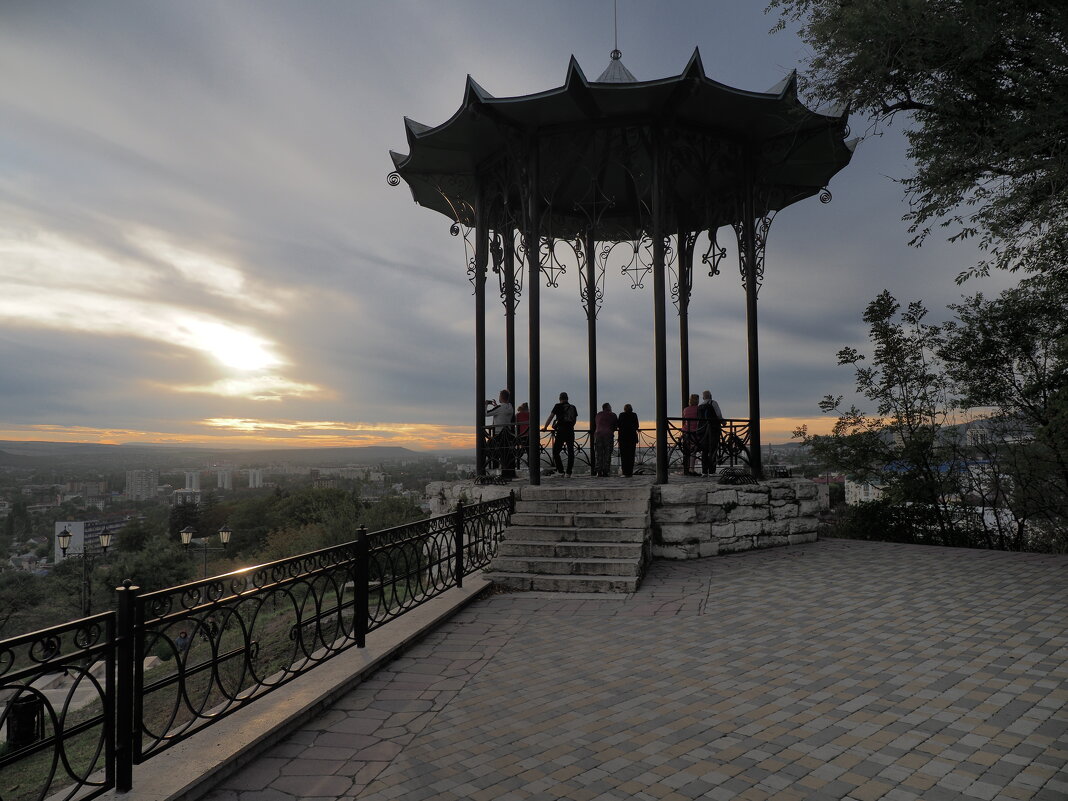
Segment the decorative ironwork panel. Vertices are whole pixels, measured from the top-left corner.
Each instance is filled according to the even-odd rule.
[[[0,730],[7,733],[6,745],[0,752],[0,797],[7,801],[39,801],[43,799],[91,799],[114,787],[114,736],[115,614],[107,612],[0,642]]]
[[[456,583],[455,558],[456,515],[446,515],[375,533],[371,540],[368,632],[376,628],[442,593]]]
[[[371,631],[457,585],[457,514],[449,514],[369,534],[366,568],[361,569],[358,541],[145,595],[136,599],[137,651],[139,658],[135,666],[135,760],[140,763],[355,645],[361,631]],[[466,511],[478,522],[464,532],[465,574],[479,568],[485,555],[495,553],[497,536],[509,517],[492,502],[470,506]],[[356,620],[357,598],[366,576],[367,621]]]
[[[678,234],[678,258],[670,258],[668,250],[665,250],[665,258],[672,280],[670,291],[673,303],[680,312],[689,302],[691,296],[693,283],[693,252],[697,237],[697,232],[687,232]]]
[[[714,277],[720,274],[719,265],[726,256],[726,249],[719,244],[717,238],[717,231],[708,231],[708,248],[702,256],[702,263],[709,267],[708,277]]]
[[[776,211],[771,211],[765,216],[757,218],[754,222],[754,232],[755,236],[754,247],[755,258],[754,271],[756,285],[755,290],[758,294],[763,282],[766,245],[771,225],[776,215]],[[738,241],[739,259],[739,268],[744,289],[748,290],[747,267],[748,254],[745,245],[744,222],[736,222],[732,224]]]

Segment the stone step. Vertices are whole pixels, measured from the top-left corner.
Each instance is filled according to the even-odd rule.
[[[651,494],[651,488],[647,486],[634,488],[624,487],[587,487],[547,486],[542,485],[535,487],[527,486],[522,488],[520,495],[521,500],[595,501],[618,500],[630,500],[649,499]]]
[[[578,528],[571,526],[538,526],[512,525],[504,531],[503,540],[513,540],[547,542],[571,542],[604,543],[608,542],[639,543],[644,542],[646,531],[645,527],[621,528]]]
[[[644,545],[640,542],[606,542],[600,543],[578,542],[553,542],[524,540],[504,540],[499,544],[498,555],[502,557],[517,557],[536,558],[543,557],[571,559],[600,558],[641,560]]]
[[[557,528],[570,526],[586,528],[644,528],[649,525],[650,519],[648,514],[612,514],[606,513],[576,514],[518,512],[512,515],[511,524],[520,526]]]
[[[639,515],[611,514],[576,514],[571,516],[573,520],[572,525],[578,528],[646,528],[650,523],[650,517],[648,513]]]
[[[523,591],[560,592],[620,593],[632,593],[636,591],[639,583],[639,576],[556,576],[488,571],[483,576],[504,588]]]
[[[594,558],[586,559],[544,558],[533,558],[497,556],[493,563],[493,570],[508,573],[524,573],[559,576],[635,576],[639,573],[640,561],[636,559],[608,559]]]
[[[634,499],[563,500],[552,499],[520,500],[516,501],[516,513],[555,514],[623,514],[638,515],[645,514],[649,507],[648,498]]]

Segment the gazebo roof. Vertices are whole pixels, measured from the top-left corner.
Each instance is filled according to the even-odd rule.
[[[826,114],[812,111],[799,102],[794,72],[767,93],[740,90],[707,78],[697,49],[679,76],[649,81],[626,80],[615,57],[600,81],[590,82],[573,56],[562,87],[519,97],[495,98],[469,77],[462,105],[448,121],[433,128],[404,118],[410,154],[391,153],[398,177],[408,184],[417,203],[470,225],[480,183],[493,189],[487,194],[496,211],[491,227],[503,227],[517,220],[523,176],[536,153],[540,190],[549,208],[549,233],[569,236],[593,226],[598,239],[634,238],[648,226],[654,159],[662,158],[671,226],[691,230],[713,230],[738,219],[744,183],[752,179],[760,215],[818,193],[849,162],[856,142],[846,142],[848,110]]]

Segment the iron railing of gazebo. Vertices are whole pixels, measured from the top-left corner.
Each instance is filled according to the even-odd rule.
[[[515,470],[525,469],[528,463],[527,437],[532,427],[527,424],[511,424],[501,436],[495,430],[493,425],[486,425],[480,431],[491,469],[496,469],[509,462]],[[727,419],[722,424],[715,461],[718,467],[750,466],[750,428],[748,419]],[[668,418],[668,466],[673,469],[683,469],[687,447],[693,451],[696,469],[701,469],[702,449],[694,443],[687,446],[685,420],[679,418]],[[655,428],[646,428],[639,431],[639,439],[635,454],[634,472],[653,472],[656,464]],[[590,471],[592,459],[592,439],[590,429],[575,427],[575,467]],[[539,437],[539,449],[541,466],[545,472],[554,470],[552,454],[554,432],[535,429]],[[613,447],[613,465],[618,465],[619,458],[618,444]],[[566,460],[566,454],[562,452],[560,457]]]

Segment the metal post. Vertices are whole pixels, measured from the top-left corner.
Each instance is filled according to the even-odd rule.
[[[665,284],[665,251],[664,247],[665,215],[663,192],[661,140],[660,131],[653,130],[652,210],[654,329],[656,432],[656,484],[668,484],[668,462],[667,429],[668,425],[666,355]]]
[[[457,502],[456,512],[455,539],[455,562],[456,584],[457,588],[462,588],[463,584],[464,564],[463,554],[464,544],[464,504],[462,499]]]
[[[526,237],[526,256],[528,271],[528,377],[531,436],[528,445],[528,460],[529,478],[531,485],[541,485],[540,450],[540,428],[541,424],[540,385],[540,219],[541,214],[539,176],[540,163],[538,150],[539,144],[536,137],[528,145],[530,158],[528,171]]]
[[[757,266],[756,213],[754,187],[755,179],[751,156],[747,154],[745,162],[745,192],[743,208],[743,244],[745,252],[745,267],[746,313],[748,357],[749,430],[750,434],[750,466],[755,478],[763,478],[762,461],[760,449],[760,408],[757,309]]]
[[[357,532],[353,583],[354,601],[354,613],[353,634],[358,648],[365,648],[369,613],[369,545],[366,526],[361,525]]]
[[[476,407],[476,474],[481,477],[486,474],[485,412],[487,399],[485,370],[486,326],[485,297],[486,270],[488,262],[488,230],[484,186],[480,183],[475,211],[475,258],[474,273],[475,315]]]
[[[132,786],[132,771],[136,753],[140,750],[135,747],[135,730],[139,738],[140,726],[135,719],[137,705],[134,700],[140,695],[135,692],[135,665],[138,653],[136,642],[136,601],[140,587],[133,586],[131,580],[125,580],[121,587],[116,588],[117,598],[115,731],[115,787],[121,792],[128,792]]]
[[[515,294],[515,249],[513,232],[510,228],[505,234],[501,233],[504,240],[505,303],[506,341],[506,386],[509,392],[513,408],[518,408],[518,400],[516,395],[515,356],[515,311],[516,307]]]
[[[586,255],[585,274],[586,308],[588,345],[589,425],[590,432],[589,445],[591,472],[596,473],[598,468],[595,462],[595,449],[593,445],[593,434],[598,406],[597,387],[598,383],[597,374],[596,318],[597,310],[596,302],[595,247],[594,232],[592,226],[585,232],[585,251]]]
[[[82,563],[82,613],[83,617],[88,617],[91,613],[91,572],[93,560],[86,550],[87,544],[83,544],[83,551],[81,559]]]
[[[692,274],[695,239],[687,236],[681,229],[677,235],[679,259],[678,277],[679,283],[679,322],[680,344],[680,383],[682,406],[686,406],[691,392],[688,329],[688,310],[692,285]]]

